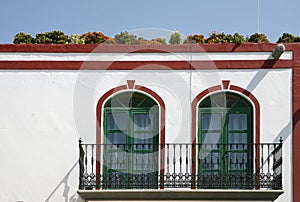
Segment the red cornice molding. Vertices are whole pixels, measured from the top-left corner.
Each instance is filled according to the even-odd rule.
[[[204,69],[208,70],[217,69],[244,69],[277,68],[291,68],[295,66],[294,61],[292,60],[278,60],[280,61],[272,60],[265,61],[259,60],[237,60],[233,61],[194,61],[190,62],[186,61],[118,61],[114,62],[106,61],[42,61],[0,61],[0,69],[3,70],[199,70]]]
[[[246,44],[191,44],[169,45],[126,45],[100,44],[97,45],[93,44],[86,45],[76,44],[66,44],[68,45],[60,44],[0,44],[0,52],[42,52],[65,53],[76,53],[80,52],[84,53],[97,52],[106,52],[108,53],[113,52],[117,53],[124,52],[137,52],[141,53],[146,52],[146,53],[153,52],[262,52],[273,51],[277,44],[273,43],[268,44],[248,43]],[[300,49],[300,44],[294,43],[289,44],[285,44],[286,50],[289,51],[296,49]]]
[[[299,65],[297,59],[299,56],[294,54],[294,60],[234,60],[202,61],[195,60],[191,61],[114,61],[48,61],[46,60],[42,61],[38,60],[34,61],[13,60],[9,61],[4,60],[0,61],[0,69],[5,70],[179,70],[202,69],[248,69],[271,68],[291,68]],[[237,53],[242,52],[272,52],[276,45],[277,44],[259,44],[249,43],[240,45],[232,44],[210,44],[198,45],[194,44],[172,45],[110,45],[106,44],[94,45],[63,45],[59,44],[55,45],[44,44],[26,45],[16,45],[12,44],[4,45],[0,45],[0,54],[3,53],[176,53],[195,53],[208,52],[212,53],[231,52]],[[298,44],[285,44],[287,51],[300,52],[300,43]]]

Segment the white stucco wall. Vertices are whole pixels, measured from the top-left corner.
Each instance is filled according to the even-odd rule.
[[[0,71],[0,138],[0,150],[1,168],[0,177],[3,181],[0,185],[0,201],[22,201],[26,202],[55,201],[76,201],[78,182],[78,140],[80,136],[85,143],[95,143],[96,133],[96,118],[95,114],[97,102],[102,95],[112,88],[126,84],[126,80],[135,80],[135,84],[145,86],[159,94],[166,104],[166,142],[187,143],[191,141],[191,102],[197,94],[212,86],[220,85],[222,80],[230,80],[230,84],[244,88],[251,92],[259,101],[261,109],[261,142],[277,142],[280,136],[284,137],[283,171],[284,193],[277,201],[291,201],[292,191],[292,154],[292,98],[291,69],[263,69],[259,70],[226,70],[176,71],[169,70],[153,71],[148,70],[138,71],[52,71]]]

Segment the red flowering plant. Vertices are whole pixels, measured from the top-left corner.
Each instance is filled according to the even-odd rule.
[[[106,36],[101,32],[88,32],[86,33],[82,35],[81,34],[81,38],[83,38],[85,42],[85,44],[100,44],[104,42],[110,38]]]
[[[215,31],[214,31],[210,33],[209,32],[209,37],[204,41],[209,44],[224,43],[228,43],[228,41],[226,35],[222,32],[223,33],[219,33]]]
[[[187,36],[187,37],[184,41],[183,43],[186,44],[203,44],[205,43],[205,39],[203,35],[199,34],[194,34],[196,35],[191,35]]]

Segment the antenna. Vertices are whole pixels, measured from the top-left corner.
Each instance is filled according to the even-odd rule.
[[[260,33],[260,0],[257,0],[257,13],[258,27],[258,33]]]

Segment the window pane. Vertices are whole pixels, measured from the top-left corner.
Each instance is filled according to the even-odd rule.
[[[248,138],[248,134],[246,133],[229,133],[229,143],[231,148],[229,149],[233,149],[246,150],[247,148]]]
[[[138,150],[148,150],[152,148],[153,148],[153,134],[151,133],[135,133],[134,141],[135,147]]]
[[[145,143],[152,143],[153,141],[153,137],[155,136],[151,133],[147,132],[135,132],[134,138],[135,142],[134,143],[142,142]]]
[[[212,102],[216,103],[218,107],[227,107],[223,104],[225,104],[226,97],[226,93],[224,92],[219,92],[221,93],[217,93],[210,96]]]
[[[145,130],[148,131],[152,131],[153,129],[153,114],[134,114],[134,130],[137,131],[141,131]]]
[[[119,144],[123,144],[124,146],[127,142],[127,135],[124,133],[118,132],[114,132],[116,133],[108,133],[107,137],[108,137],[109,144],[115,144],[113,145]]]
[[[126,130],[127,128],[127,113],[125,112],[114,112],[112,113],[108,113],[108,130]]]
[[[248,137],[247,133],[229,133],[229,143],[243,144],[247,144],[247,141]]]
[[[202,142],[204,144],[217,144],[221,143],[221,133],[203,133],[202,139],[203,137]]]
[[[247,114],[229,114],[229,130],[247,130]]]
[[[222,114],[220,113],[204,113],[202,116],[202,129],[205,130],[221,130],[222,126]]]

